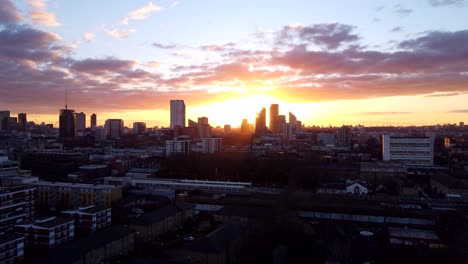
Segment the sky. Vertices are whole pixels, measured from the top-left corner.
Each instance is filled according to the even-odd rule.
[[[280,114],[294,113],[305,125],[423,125],[466,122],[468,117],[468,0],[413,0],[409,1],[373,0],[348,1],[344,0],[235,1],[187,0],[140,1],[94,0],[0,0],[0,110],[10,110],[12,114],[27,113],[30,121],[58,124],[59,109],[64,108],[66,89],[68,93],[68,107],[89,116],[96,112],[99,124],[110,118],[123,118],[127,127],[137,121],[146,122],[148,126],[169,126],[169,100],[180,99],[185,101],[188,119],[207,116],[211,124],[239,126],[243,117],[253,122],[257,112],[273,103],[279,103]]]

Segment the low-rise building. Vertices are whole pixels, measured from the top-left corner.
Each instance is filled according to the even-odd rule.
[[[346,182],[346,192],[351,194],[358,195],[364,195],[368,193],[368,186],[366,182],[360,179],[350,180],[349,178]]]
[[[3,232],[11,230],[15,224],[33,219],[35,211],[35,188],[31,187],[19,186],[14,187],[0,187],[0,232]]]
[[[0,263],[16,263],[20,261],[24,258],[24,236],[12,233],[8,233],[0,235]]]
[[[74,239],[74,219],[51,216],[49,217],[45,217],[15,225],[14,230],[15,233],[25,236],[26,247],[41,249],[46,249],[55,247]]]
[[[66,216],[75,220],[75,229],[77,234],[87,234],[92,233],[98,230],[102,229],[111,225],[111,208],[104,208],[94,205],[84,207],[80,207],[73,209],[62,211],[61,214]]]

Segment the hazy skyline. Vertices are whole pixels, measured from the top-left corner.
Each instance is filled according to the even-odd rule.
[[[20,1],[0,0],[0,110],[39,116],[37,121],[58,122],[59,108],[64,108],[65,86],[69,93],[69,108],[91,115],[97,113],[99,125],[109,118],[122,118],[127,122],[144,121],[151,125],[169,126],[169,99],[185,100],[187,118],[208,117],[213,125],[240,125],[242,118],[248,118],[252,123],[257,112],[273,103],[280,103],[280,114],[295,113],[306,125],[351,124],[380,125],[416,125],[468,121],[468,26],[466,22],[468,4],[465,0],[361,1],[227,1]]]

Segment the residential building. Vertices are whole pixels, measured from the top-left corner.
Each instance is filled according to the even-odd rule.
[[[111,208],[105,208],[98,206],[92,205],[85,207],[80,207],[63,211],[62,210],[61,214],[66,216],[75,220],[75,234],[83,234],[83,235],[95,232],[96,231],[102,229],[111,225]]]
[[[423,136],[401,135],[391,135],[387,134],[383,136],[382,144],[383,160],[386,161],[390,161],[399,162],[408,166],[432,166],[434,158],[434,136]]]
[[[55,247],[73,240],[75,235],[74,230],[74,220],[69,218],[51,216],[21,223],[14,226],[14,233],[25,236],[25,243],[27,248],[47,249]]]
[[[35,187],[16,186],[14,187],[0,187],[0,233],[11,230],[15,224],[33,219],[35,212]]]
[[[76,122],[76,131],[79,132],[83,132],[85,130],[86,126],[86,117],[85,113],[81,112],[75,114]]]
[[[350,180],[349,178],[346,182],[346,192],[351,194],[358,195],[364,195],[368,193],[368,186],[366,182],[360,179]]]
[[[105,121],[106,135],[109,138],[113,139],[120,138],[124,133],[124,121],[121,119],[109,119]]]
[[[220,152],[222,149],[222,138],[202,138],[202,152],[204,153],[208,153],[212,154],[216,152]]]
[[[349,127],[344,125],[336,131],[336,146],[339,147],[350,147],[351,143],[351,132]]]
[[[74,110],[70,109],[62,109],[60,110],[59,123],[59,134],[60,138],[72,138],[75,136],[76,128],[76,122],[75,117]]]
[[[187,156],[190,154],[191,150],[191,141],[189,140],[181,140],[175,139],[173,140],[166,140],[166,156],[178,155],[182,155]]]
[[[17,263],[23,260],[24,256],[24,242],[25,236],[17,234],[11,233],[8,233],[0,235],[0,263]]]
[[[185,104],[183,100],[170,100],[170,129],[174,129],[175,126],[185,127]]]
[[[111,205],[122,198],[122,188],[117,186],[97,184],[83,184],[64,182],[54,182],[40,181],[31,185],[37,188],[37,198],[38,206],[45,208],[53,208],[64,209],[83,206],[96,205],[107,208],[112,206]]]
[[[90,123],[90,127],[92,128],[97,126],[97,117],[95,113],[94,112],[91,116]]]

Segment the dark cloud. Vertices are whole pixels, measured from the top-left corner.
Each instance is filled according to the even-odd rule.
[[[78,72],[99,75],[109,72],[116,73],[120,73],[129,71],[136,63],[135,61],[126,60],[122,60],[111,57],[104,59],[87,59],[79,61],[74,62],[70,67],[71,70]]]
[[[455,109],[457,110],[452,110],[448,112],[450,113],[468,113],[468,109]]]
[[[435,7],[448,6],[454,5],[455,6],[462,6],[465,2],[465,0],[428,0],[429,4]]]
[[[444,97],[457,96],[463,94],[461,93],[437,93],[435,94],[426,95],[423,97]]]
[[[359,38],[356,34],[352,33],[354,27],[349,25],[334,23],[330,23],[328,24],[318,24],[307,26],[296,25],[290,26],[285,26],[278,34],[276,42],[279,44],[285,44],[292,43],[296,40],[300,41],[300,43],[311,43],[330,49],[336,49],[346,43],[356,42]]]
[[[22,17],[14,5],[10,0],[0,0],[0,24],[11,24],[20,22],[24,19]]]
[[[395,27],[389,30],[389,32],[399,32],[403,31],[403,28],[399,26]]]
[[[406,8],[399,4],[396,4],[394,8],[395,12],[402,16],[407,16],[409,15],[414,11],[408,8]]]
[[[178,45],[176,44],[164,44],[162,43],[154,42],[152,45],[157,48],[164,49],[174,49],[178,48]]]

